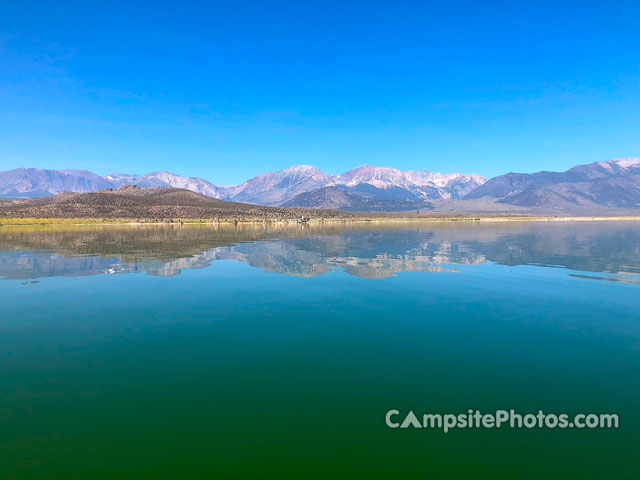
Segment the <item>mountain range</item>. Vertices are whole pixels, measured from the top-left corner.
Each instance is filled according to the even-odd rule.
[[[530,174],[511,173],[493,178],[465,196],[466,200],[483,199],[494,200],[499,203],[530,207],[554,208],[561,209],[609,207],[630,208],[640,208],[640,158],[625,158],[576,166],[564,172],[554,172],[546,171]]]
[[[186,189],[222,200],[270,206],[302,206],[296,197],[317,190],[329,188],[338,188],[348,200],[324,208],[340,207],[346,210],[356,210],[369,204],[384,209],[385,205],[394,206],[396,210],[411,208],[429,208],[428,199],[460,198],[487,181],[482,175],[446,174],[422,171],[404,171],[383,167],[362,166],[339,175],[329,175],[310,165],[296,165],[284,170],[261,174],[237,186],[218,186],[202,178],[181,176],[167,172],[156,172],[140,175],[117,173],[100,176],[85,170],[42,170],[30,168],[20,168],[0,173],[0,196],[12,198],[36,197],[53,195],[67,191],[87,193],[110,188],[115,189],[125,185],[136,185],[142,187],[170,187]]]
[[[167,172],[154,172],[143,175],[113,173],[103,176],[84,170],[42,170],[31,168],[20,168],[0,173],[0,197],[11,198],[39,197],[53,195],[66,191],[85,193],[131,185],[146,187],[182,188],[221,200],[271,206],[315,208],[335,208],[347,211],[395,211],[433,208],[434,201],[461,200],[482,200],[486,204],[548,209],[621,208],[640,208],[640,158],[625,158],[576,166],[564,172],[510,173],[487,180],[482,175],[453,173],[447,174],[425,171],[404,171],[392,168],[364,165],[337,175],[329,175],[311,165],[296,165],[284,170],[261,174],[235,186],[220,186],[200,177],[186,177]]]

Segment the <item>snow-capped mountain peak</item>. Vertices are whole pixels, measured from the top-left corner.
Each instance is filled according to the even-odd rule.
[[[7,194],[14,192],[27,195],[30,190],[40,195],[60,193],[61,188],[76,191],[94,191],[100,188],[118,188],[124,185],[137,185],[141,187],[176,187],[190,190],[219,199],[267,205],[282,205],[300,194],[331,186],[358,188],[362,186],[374,187],[381,190],[398,189],[405,191],[418,198],[458,198],[485,181],[484,177],[477,175],[445,174],[422,171],[404,171],[394,168],[363,165],[339,175],[330,175],[311,165],[301,163],[279,171],[260,174],[237,186],[218,186],[200,177],[185,177],[166,171],[151,172],[144,175],[113,173],[100,177],[90,172],[65,170],[61,171],[33,171],[26,168],[4,173],[10,185],[5,188]],[[37,186],[28,180],[38,175],[42,178]],[[73,176],[73,181],[63,180]],[[55,178],[55,182],[48,179]]]
[[[445,174],[427,171],[407,171],[386,167],[377,167],[369,165],[363,165],[336,177],[336,184],[342,184],[350,187],[362,184],[369,184],[378,188],[387,189],[393,187],[397,187],[415,191],[425,187],[436,189],[446,189],[454,183],[460,185],[469,184],[465,191],[483,184],[486,180],[483,176],[475,174],[468,175],[459,173]],[[442,198],[451,198],[451,192],[440,192]]]
[[[616,158],[618,159],[609,160],[611,161],[605,163],[614,164],[622,168],[627,168],[631,167],[640,166],[640,158]]]

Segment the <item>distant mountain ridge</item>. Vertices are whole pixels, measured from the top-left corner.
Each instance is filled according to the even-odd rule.
[[[635,208],[640,207],[640,158],[621,158],[608,161],[576,166],[564,172],[550,172],[546,171],[530,174],[511,173],[493,178],[462,198],[466,199],[495,199],[498,203],[502,203],[528,207],[558,208],[603,207],[616,207]]]
[[[106,180],[111,182],[115,188],[127,185],[136,185],[142,187],[170,187],[187,189],[207,196],[220,199],[225,195],[221,193],[221,188],[204,179],[197,177],[185,177],[164,171],[159,172],[153,172],[142,176],[129,174],[113,173],[103,176]]]
[[[52,195],[66,191],[86,193],[133,184],[143,187],[168,187],[183,188],[218,199],[272,206],[279,206],[291,201],[298,195],[329,187],[340,186],[347,190],[369,186],[369,195],[377,191],[381,197],[387,197],[390,189],[400,192],[399,197],[408,196],[417,204],[428,205],[427,199],[461,197],[486,181],[485,177],[475,174],[445,174],[423,171],[403,171],[385,167],[361,166],[339,175],[329,175],[310,165],[297,165],[277,172],[265,173],[252,178],[237,186],[218,186],[202,178],[194,177],[185,177],[168,172],[154,172],[143,175],[112,173],[101,177],[89,171],[53,170],[42,170],[21,168],[0,173],[0,197],[32,197]]]
[[[91,172],[84,170],[43,170],[32,168],[20,168],[0,173],[0,197],[37,197],[51,195],[65,191],[72,191],[80,193],[85,193],[113,187],[111,182]]]

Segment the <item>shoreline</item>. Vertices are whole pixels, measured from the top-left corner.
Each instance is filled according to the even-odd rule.
[[[559,222],[602,221],[640,221],[640,215],[630,216],[617,215],[607,216],[555,216],[497,215],[493,216],[473,215],[457,216],[391,217],[374,217],[320,218],[311,218],[303,220],[295,219],[266,219],[262,218],[226,219],[186,219],[159,221],[119,218],[108,219],[86,218],[4,218],[0,219],[0,227],[20,226],[67,225],[141,226],[154,225],[172,226],[191,225],[289,225],[364,224],[418,223],[486,223],[523,222]]]

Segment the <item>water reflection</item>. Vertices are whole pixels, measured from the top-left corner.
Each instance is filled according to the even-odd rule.
[[[333,270],[342,270],[352,275],[369,278],[387,277],[403,271],[435,272],[456,270],[456,265],[480,265],[489,261],[506,265],[527,264],[564,267],[568,269],[622,275],[593,278],[636,282],[640,269],[640,225],[636,222],[573,222],[546,224],[532,223],[362,225],[315,227],[304,226],[276,227],[173,226],[42,228],[0,227],[0,277],[7,279],[32,279],[44,277],[146,272],[151,275],[164,276],[179,275],[182,269],[205,268],[217,260],[238,260],[265,271],[304,277],[315,277]]]

